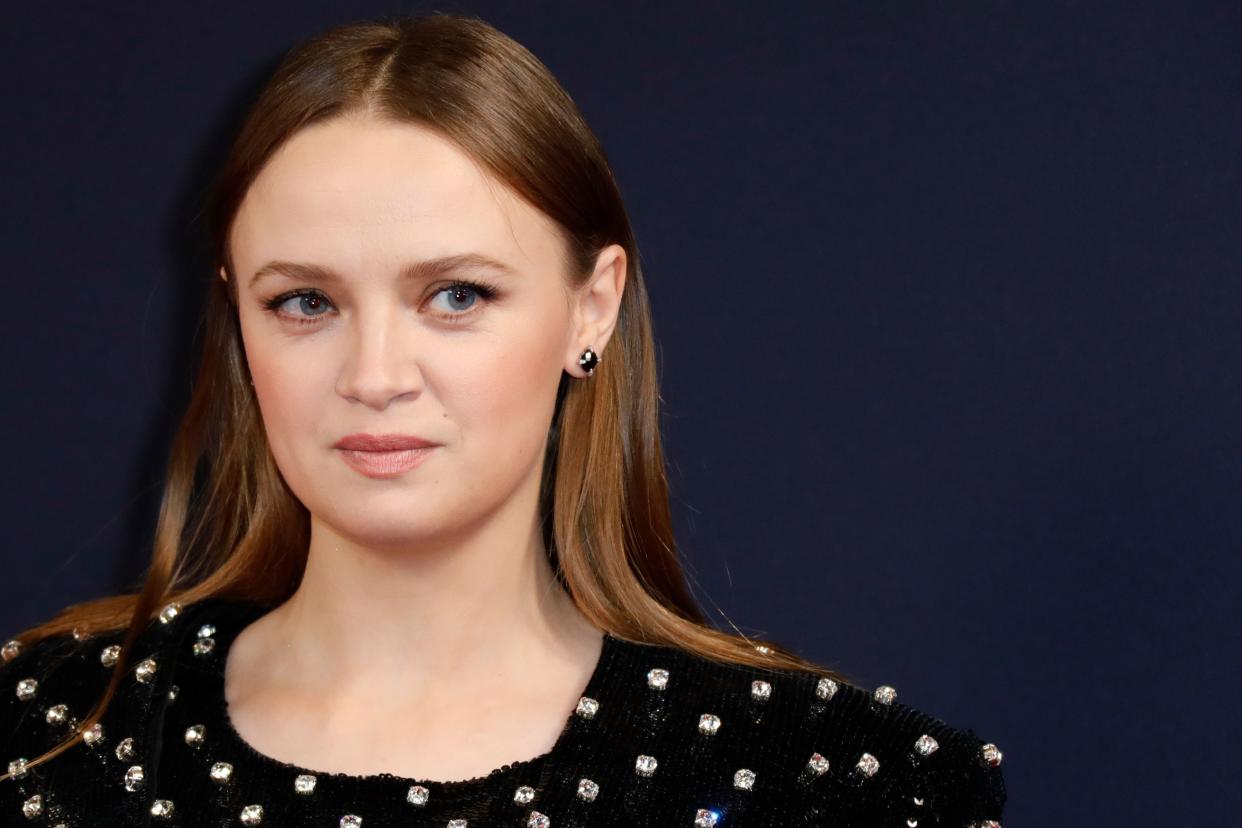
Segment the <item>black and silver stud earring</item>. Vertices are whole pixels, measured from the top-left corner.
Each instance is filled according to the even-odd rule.
[[[589,346],[579,358],[579,364],[586,372],[588,376],[592,375],[596,367],[602,358],[592,350]]]

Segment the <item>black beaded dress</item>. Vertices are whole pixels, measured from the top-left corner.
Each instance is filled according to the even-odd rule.
[[[386,774],[356,776],[296,767],[258,752],[231,726],[224,695],[224,660],[235,635],[271,607],[215,597],[184,608],[170,604],[141,636],[117,696],[96,728],[82,730],[71,749],[41,766],[23,766],[74,729],[106,686],[123,632],[55,636],[26,646],[10,641],[0,671],[0,754],[14,778],[0,782],[0,826],[314,826],[321,828],[420,826],[439,828],[628,826],[634,828],[820,826],[882,828],[998,826],[1006,796],[997,746],[897,701],[891,686],[869,691],[799,671],[779,671],[720,664],[673,647],[639,644],[605,634],[600,659],[552,750],[466,781],[427,781]]]

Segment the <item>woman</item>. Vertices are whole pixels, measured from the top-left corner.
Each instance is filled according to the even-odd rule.
[[[475,18],[439,14],[335,28],[291,52],[256,101],[213,187],[209,212],[216,260],[200,372],[175,444],[150,568],[141,592],[80,604],[5,644],[0,736],[9,755],[0,815],[54,825],[148,824],[529,826],[996,825],[1006,796],[996,747],[897,701],[890,686],[870,692],[786,649],[711,629],[686,590],[675,550],[658,430],[656,370],[648,305],[634,238],[602,148],[561,86],[527,50]]]

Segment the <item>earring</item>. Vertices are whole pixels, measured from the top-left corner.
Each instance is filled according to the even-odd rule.
[[[598,363],[602,361],[602,357],[593,351],[589,346],[579,358],[579,364],[586,372],[588,376],[592,375]]]

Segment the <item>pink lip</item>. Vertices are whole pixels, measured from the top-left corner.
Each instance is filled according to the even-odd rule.
[[[438,444],[410,435],[395,434],[373,435],[360,433],[346,436],[333,446],[340,451],[343,460],[358,472],[369,477],[384,478],[397,476],[420,465]]]
[[[431,447],[438,444],[412,435],[398,434],[387,434],[375,435],[364,433],[355,433],[342,438],[334,444],[335,448],[357,451],[384,452]]]

